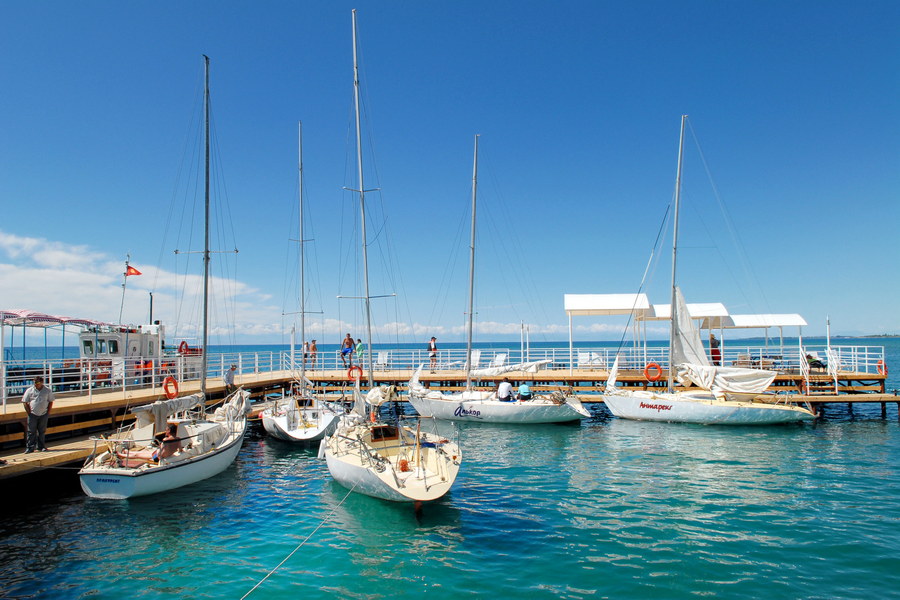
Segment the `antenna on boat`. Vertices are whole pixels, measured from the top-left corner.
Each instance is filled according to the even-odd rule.
[[[681,122],[675,190],[672,260],[672,283],[670,313],[669,360],[667,383],[667,388],[670,393],[674,390],[674,377],[673,350],[676,333],[676,280],[677,246],[680,200],[682,168],[683,160],[683,144],[687,115],[682,115]]]

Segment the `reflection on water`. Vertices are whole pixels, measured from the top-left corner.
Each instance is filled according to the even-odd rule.
[[[312,597],[381,598],[427,593],[441,597],[460,594],[549,598],[728,596],[754,598],[768,593],[784,597],[875,596],[900,584],[895,558],[900,552],[900,476],[895,460],[900,448],[900,428],[896,422],[864,419],[795,427],[727,428],[624,421],[599,414],[579,424],[519,426],[459,425],[464,462],[451,492],[416,516],[410,504],[392,503],[352,493],[332,481],[315,448],[282,443],[252,431],[234,465],[217,477],[164,495],[124,501],[89,500],[68,482],[41,492],[48,500],[8,506],[0,526],[0,597],[13,598],[45,596],[78,598],[241,597],[295,549],[301,547],[251,598]]]

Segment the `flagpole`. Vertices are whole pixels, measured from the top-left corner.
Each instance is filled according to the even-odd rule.
[[[123,273],[122,294],[118,324],[122,325],[122,318],[124,306],[125,294],[127,282],[129,262],[130,260],[130,254],[127,254],[125,264],[125,272]]]

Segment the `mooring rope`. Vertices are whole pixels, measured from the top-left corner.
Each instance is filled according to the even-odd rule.
[[[302,541],[277,565],[271,570],[240,599],[244,600],[258,588],[271,576],[287,562],[303,545],[313,537],[316,533],[331,517],[335,512],[344,502],[354,490],[357,484],[354,484],[344,497],[315,528],[306,538]]]

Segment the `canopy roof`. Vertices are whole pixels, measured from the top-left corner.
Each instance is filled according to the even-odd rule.
[[[622,315],[632,314],[641,315],[650,310],[650,304],[646,294],[564,294],[564,304],[566,313],[570,316]]]
[[[800,314],[743,314],[741,315],[731,315],[722,321],[721,327],[726,328],[758,328],[787,327],[791,326],[798,327],[806,326],[808,324]],[[707,327],[706,320],[702,326]],[[713,328],[721,325],[713,324]]]
[[[59,325],[73,325],[83,327],[106,324],[104,322],[87,319],[50,315],[26,309],[16,309],[12,310],[0,310],[0,325],[20,325],[31,327],[47,328]]]
[[[686,305],[688,313],[692,319],[704,319],[713,321],[713,327],[718,327],[718,321],[723,321],[727,319],[729,315],[725,306],[721,303],[690,303]],[[652,312],[643,317],[644,320],[669,320],[671,317],[671,304],[654,304],[652,308]]]

